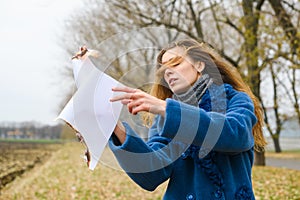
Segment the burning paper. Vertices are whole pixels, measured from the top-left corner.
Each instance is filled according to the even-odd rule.
[[[58,118],[63,120],[79,133],[82,137],[89,150],[91,161],[90,159],[89,167],[92,171],[95,168],[106,145],[116,125],[123,105],[119,102],[112,103],[109,100],[113,95],[111,88],[122,85],[120,83],[111,77],[97,69],[88,56],[88,55],[73,60],[73,73],[77,88],[77,91],[64,108],[59,115]]]

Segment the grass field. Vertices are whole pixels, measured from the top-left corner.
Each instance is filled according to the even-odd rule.
[[[101,165],[100,163],[94,171],[89,171],[80,155],[84,153],[84,148],[78,143],[68,143],[63,145],[61,144],[59,149],[53,152],[46,161],[38,164],[32,169],[26,172],[4,188],[1,192],[0,199],[6,200],[15,199],[67,199],[103,199],[132,200],[136,199],[146,200],[161,199],[165,189],[166,184],[161,185],[155,192],[148,192],[141,189],[137,186],[128,178],[126,174],[118,169],[106,166],[103,162],[107,163],[112,160],[114,160],[111,154],[105,153]],[[283,169],[268,167],[254,167],[253,172],[253,182],[256,198],[264,200],[272,199],[277,200],[293,200],[300,199],[300,171]]]
[[[30,170],[38,164],[42,163],[46,159],[51,156],[58,145],[48,141],[47,143],[44,141],[31,141],[17,140],[13,141],[7,140],[6,141],[0,140],[0,191],[8,183],[12,181],[17,177]]]
[[[13,139],[0,139],[0,143],[12,143],[16,144],[17,143],[22,144],[20,143],[25,144],[23,143],[29,144],[27,143],[34,144],[52,144],[63,143],[64,141],[57,139],[58,140],[42,139],[15,139],[11,138]]]
[[[298,150],[290,150],[284,151],[280,153],[276,153],[272,151],[266,152],[266,156],[275,158],[286,159],[299,159],[300,161],[300,149]]]

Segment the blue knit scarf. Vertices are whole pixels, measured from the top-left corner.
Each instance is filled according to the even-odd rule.
[[[201,98],[205,92],[213,82],[212,78],[210,78],[208,74],[203,74],[186,92],[179,94],[173,94],[173,99],[189,104],[189,105],[198,106],[199,102],[201,99]]]

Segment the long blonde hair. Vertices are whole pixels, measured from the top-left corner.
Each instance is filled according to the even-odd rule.
[[[262,132],[263,120],[263,114],[261,106],[259,101],[252,92],[248,85],[244,82],[240,74],[236,68],[232,66],[227,62],[216,52],[206,44],[197,42],[197,41],[188,39],[172,43],[167,47],[161,50],[157,57],[157,66],[154,84],[151,86],[150,94],[160,99],[164,100],[171,97],[173,95],[172,91],[168,87],[166,82],[165,82],[161,68],[162,64],[162,58],[165,52],[170,49],[177,47],[184,48],[186,55],[190,57],[194,62],[200,61],[205,63],[205,67],[202,73],[207,74],[212,78],[214,83],[219,85],[224,83],[228,83],[236,90],[244,92],[248,94],[253,101],[255,110],[255,114],[258,120],[254,126],[252,130],[254,138],[255,144],[255,150],[259,151],[263,151],[266,144],[267,144]],[[148,113],[143,117],[145,124],[152,125],[153,115]]]

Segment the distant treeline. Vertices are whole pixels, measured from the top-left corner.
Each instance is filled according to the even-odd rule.
[[[11,123],[2,123],[4,122],[0,123],[0,138],[4,138],[25,139],[61,139],[64,134],[65,130],[65,125],[61,124],[53,125],[45,125],[35,122],[25,122],[19,123],[15,122]]]

